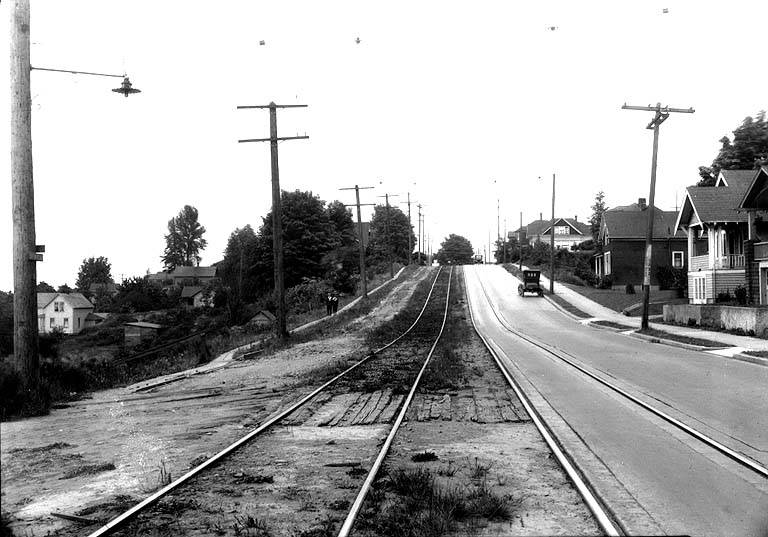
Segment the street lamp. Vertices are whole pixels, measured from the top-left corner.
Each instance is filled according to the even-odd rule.
[[[44,247],[35,244],[35,230],[31,122],[31,89],[30,76],[32,68],[30,61],[30,6],[28,0],[15,0],[11,7],[11,64],[10,68],[11,90],[11,166],[13,233],[14,313],[14,367],[21,374],[24,391],[33,397],[39,388],[38,329],[36,291],[36,262],[41,261]],[[123,78],[123,84],[118,91],[126,96],[140,91],[131,87],[127,76],[44,68],[34,68],[39,70],[98,76],[109,76]]]
[[[113,92],[122,93],[126,98],[131,94],[140,93],[141,90],[133,88],[129,78],[125,73],[121,75],[91,72],[78,71],[58,69],[48,68],[43,68],[30,66],[30,71],[33,70],[55,72],[59,72],[71,74],[108,77],[118,78],[122,78],[123,80],[120,87],[112,89]]]

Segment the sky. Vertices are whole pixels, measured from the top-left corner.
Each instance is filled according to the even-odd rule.
[[[656,205],[669,211],[682,201],[686,187],[698,181],[698,165],[710,165],[720,146],[718,140],[732,132],[744,118],[768,107],[764,36],[755,22],[768,20],[768,2],[685,0],[482,2],[187,1],[33,0],[31,18],[32,66],[128,75],[142,93],[126,98],[110,91],[120,79],[32,71],[33,149],[37,243],[46,245],[45,260],[37,265],[39,281],[73,286],[83,258],[107,256],[116,280],[161,270],[167,222],[187,204],[197,207],[209,246],[202,252],[202,265],[220,261],[230,232],[249,223],[257,230],[271,205],[269,146],[264,143],[238,143],[238,139],[269,137],[268,111],[236,109],[238,105],[305,104],[309,107],[278,111],[279,136],[309,135],[309,139],[279,143],[281,188],[310,190],[326,201],[354,202],[354,192],[338,189],[357,185],[377,187],[361,192],[363,203],[382,203],[384,193],[396,194],[391,203],[405,203],[409,192],[414,226],[419,202],[434,252],[449,233],[464,235],[480,253],[497,232],[504,233],[532,220],[551,217],[552,173],[556,174],[556,216],[588,220],[596,193],[604,190],[607,206],[626,205],[648,196],[652,150],[651,112],[621,110],[622,103],[696,109],[694,114],[673,114],[660,128]],[[13,289],[10,172],[0,202],[0,290]],[[0,34],[8,44],[10,18],[8,2],[1,2]],[[0,88],[0,100],[10,116],[8,84]],[[0,165],[10,171],[9,151],[1,153]],[[0,68],[9,73],[7,53]],[[8,126],[2,138],[10,146]]]

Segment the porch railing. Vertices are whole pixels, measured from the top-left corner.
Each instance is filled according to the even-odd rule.
[[[736,269],[745,267],[745,258],[744,254],[730,254],[715,259],[715,268],[720,269]]]

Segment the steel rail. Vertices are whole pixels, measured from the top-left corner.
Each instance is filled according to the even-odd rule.
[[[373,351],[361,360],[351,366],[294,404],[270,418],[255,429],[235,442],[153,494],[87,536],[90,537],[98,537],[111,534],[142,511],[155,503],[210,466],[216,463],[254,438],[268,428],[281,420],[308,402],[318,394],[355,369],[384,350],[390,347],[400,340],[414,328],[420,320],[431,298],[438,279],[442,271],[441,266],[431,286],[429,293],[419,314],[409,328],[394,340],[386,345]]]
[[[474,329],[492,356],[499,369],[522,403],[543,438],[574,485],[592,513],[603,531],[610,536],[618,536],[623,534],[616,526],[611,518],[607,513],[605,507],[579,473],[565,454],[540,415],[517,382],[510,374],[487,339],[478,329],[472,307],[472,303],[469,292],[466,292],[472,324]],[[492,310],[493,306],[478,274],[473,270],[478,281]]]
[[[512,327],[504,315],[495,308],[482,282],[478,275],[478,280],[495,316],[506,330],[566,363],[589,377],[664,420],[728,457],[743,466],[768,479],[768,468],[701,432],[640,399],[592,372],[565,356],[564,352],[553,348],[543,341],[528,335]]]
[[[449,273],[448,288],[446,296],[446,303],[441,328],[403,404],[399,414],[367,476],[339,532],[337,537],[348,537],[365,499],[396,435],[408,409],[420,381],[443,333],[447,319],[450,302],[450,293],[453,270],[453,266]]]

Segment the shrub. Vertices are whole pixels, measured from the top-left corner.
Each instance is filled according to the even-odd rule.
[[[736,299],[740,305],[745,305],[747,301],[747,289],[743,286],[739,285],[734,291],[734,295]]]
[[[582,280],[588,285],[593,286],[597,283],[599,279],[598,275],[587,266],[585,266],[582,264],[578,264],[574,270],[574,275],[578,277]]]
[[[600,289],[611,289],[613,285],[612,276],[610,275],[605,275],[601,277],[600,277],[596,286]]]
[[[716,302],[720,303],[724,303],[732,301],[732,297],[730,293],[730,290],[727,289],[723,292],[718,293],[716,298]]]
[[[633,285],[634,284],[626,284],[625,289],[625,293],[628,294],[635,294],[635,289]]]

